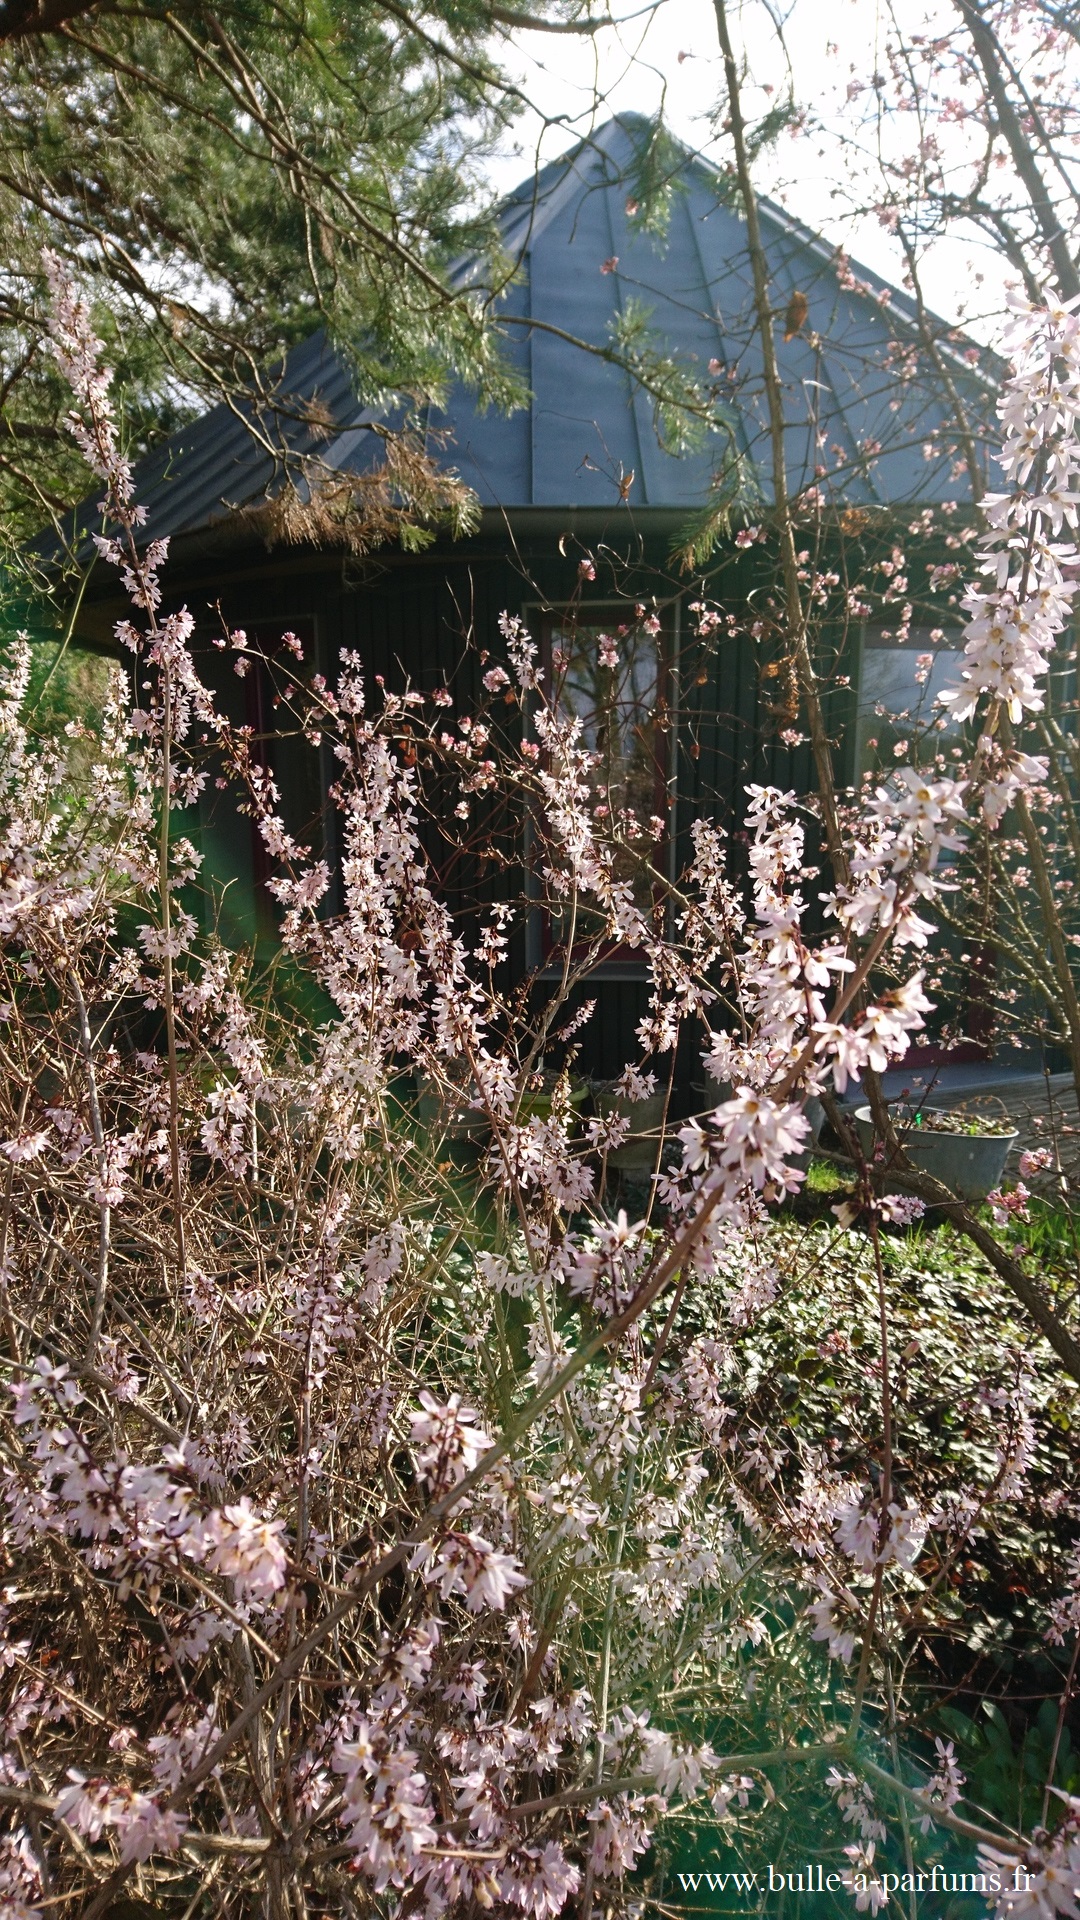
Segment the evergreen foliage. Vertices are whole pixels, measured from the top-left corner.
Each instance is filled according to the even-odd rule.
[[[53,31],[0,42],[0,231],[3,235],[0,364],[5,420],[0,445],[0,514],[23,535],[80,498],[87,478],[62,424],[67,402],[42,342],[41,246],[53,247],[87,288],[114,359],[126,430],[136,451],[221,396],[260,395],[254,429],[275,445],[272,366],[291,346],[323,324],[352,358],[360,396],[408,420],[460,375],[503,407],[521,395],[501,361],[489,322],[491,298],[507,276],[478,184],[480,164],[505,120],[507,91],[485,48],[493,20],[478,0],[431,5],[416,22],[399,6],[356,6],[349,0],[181,0],[181,4],[90,9]],[[454,284],[449,268],[467,250],[489,264],[466,288]]]

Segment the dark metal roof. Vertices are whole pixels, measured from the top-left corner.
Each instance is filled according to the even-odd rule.
[[[522,270],[502,308],[513,358],[532,392],[532,404],[507,417],[479,411],[466,391],[456,390],[430,428],[451,431],[444,458],[474,487],[484,507],[507,510],[613,507],[624,497],[631,507],[686,510],[704,503],[722,447],[719,438],[698,452],[676,456],[664,450],[649,403],[624,372],[576,346],[565,335],[602,347],[631,300],[651,310],[650,325],[661,347],[704,380],[736,372],[732,391],[740,448],[765,500],[770,495],[766,421],[744,223],[732,204],[729,183],[687,151],[662,242],[643,232],[626,205],[643,122],[623,115],[522,185],[501,208],[502,235]],[[993,417],[993,389],[942,331],[937,371],[922,367],[902,378],[918,339],[914,306],[870,271],[846,263],[811,231],[769,202],[760,205],[774,304],[781,314],[796,290],[807,298],[807,322],[791,340],[777,339],[788,418],[788,465],[794,487],[820,482],[849,504],[904,506],[967,497],[964,476],[954,473],[952,412],[940,366],[983,434]],[[266,499],[280,482],[282,463],[233,408],[221,404],[185,428],[139,466],[137,486],[152,536],[192,534]],[[340,472],[362,469],[378,452],[372,410],[359,406],[346,364],[321,331],[293,350],[270,382],[272,431],[292,455],[315,454],[323,467]]]

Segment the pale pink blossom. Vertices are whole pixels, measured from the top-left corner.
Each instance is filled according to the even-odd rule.
[[[237,1598],[259,1602],[269,1601],[285,1583],[288,1556],[283,1541],[285,1523],[281,1520],[263,1518],[245,1495],[239,1502],[211,1513],[201,1527],[201,1538],[208,1568],[232,1579]]]
[[[473,1409],[463,1404],[459,1395],[454,1395],[444,1404],[426,1389],[418,1394],[422,1411],[411,1416],[411,1437],[421,1475],[436,1492],[443,1493],[469,1473],[492,1444],[490,1437],[477,1423],[478,1417]]]

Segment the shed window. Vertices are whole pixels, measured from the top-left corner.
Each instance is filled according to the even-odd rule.
[[[916,755],[923,762],[933,752],[959,739],[960,728],[937,703],[937,695],[948,686],[958,684],[961,649],[934,638],[930,629],[913,629],[902,644],[884,629],[866,628],[863,638],[856,727],[856,778],[868,773],[883,773],[907,756],[913,739],[926,737],[926,747]]]
[[[610,607],[587,607],[572,614],[551,613],[544,624],[546,683],[560,715],[580,720],[582,743],[598,758],[588,777],[600,818],[610,826],[616,844],[615,877],[628,883],[636,906],[651,917],[659,899],[658,876],[666,871],[668,852],[668,768],[671,719],[668,698],[668,643],[661,614],[618,603]],[[577,946],[591,937],[590,915],[579,908],[571,931],[569,912],[549,915],[545,944],[549,953],[569,939]],[[628,948],[606,959],[632,960],[638,957]]]

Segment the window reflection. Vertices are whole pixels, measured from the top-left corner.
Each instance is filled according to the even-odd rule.
[[[939,692],[959,683],[961,651],[935,640],[930,629],[913,629],[903,645],[879,630],[869,629],[864,633],[856,726],[856,776],[884,774],[902,759],[923,764],[943,748],[960,740],[961,727],[937,702]]]
[[[588,777],[602,832],[611,834],[615,878],[629,884],[636,905],[645,913],[652,912],[655,882],[653,866],[662,857],[657,846],[665,835],[666,811],[665,767],[667,722],[660,622],[654,614],[628,622],[616,616],[606,621],[552,621],[549,631],[552,686],[559,715],[580,721],[582,742],[597,758]],[[591,930],[578,913],[575,938],[589,937]]]

